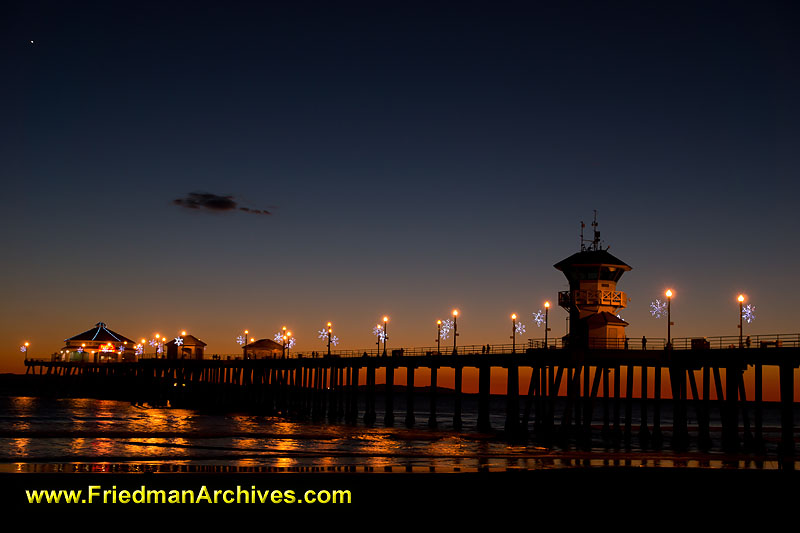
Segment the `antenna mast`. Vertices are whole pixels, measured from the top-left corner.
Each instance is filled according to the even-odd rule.
[[[594,218],[592,223],[593,231],[593,238],[590,245],[587,249],[586,242],[591,242],[584,238],[584,231],[585,225],[583,221],[581,221],[581,234],[580,238],[581,242],[581,251],[588,251],[586,250],[596,251],[601,249],[600,233],[597,229],[598,225],[597,220],[597,210],[594,210]]]
[[[592,223],[593,229],[593,234],[592,251],[596,251],[600,249],[600,233],[597,229],[598,225],[597,220],[597,210],[594,210],[594,219]]]

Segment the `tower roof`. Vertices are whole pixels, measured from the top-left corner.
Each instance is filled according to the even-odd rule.
[[[559,262],[554,265],[555,268],[562,271],[569,267],[588,267],[611,266],[627,271],[633,268],[603,249],[590,249],[578,252]]]
[[[607,311],[604,311],[587,316],[583,319],[589,326],[591,328],[603,327],[607,325],[618,325],[627,326],[628,322]]]
[[[69,338],[64,341],[87,341],[110,342],[129,342],[134,344],[134,341],[125,337],[124,336],[106,328],[106,324],[102,322],[99,322],[91,329]]]

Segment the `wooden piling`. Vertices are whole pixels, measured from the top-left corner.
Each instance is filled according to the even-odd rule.
[[[779,365],[779,382],[781,409],[781,438],[779,451],[782,457],[793,457],[795,453],[794,430],[794,366],[789,362],[781,362]]]
[[[519,434],[520,429],[519,412],[519,367],[514,364],[510,364],[508,368],[507,379],[505,432],[509,435],[515,436]]]
[[[648,427],[648,365],[642,364],[640,368],[641,383],[640,404],[640,425],[639,438],[643,445],[647,445],[649,443],[650,435]]]
[[[489,431],[491,427],[489,416],[490,384],[490,377],[491,367],[485,362],[479,365],[478,402],[478,408],[477,427],[478,431]]]
[[[376,385],[375,380],[376,366],[369,361],[366,366],[366,384],[365,407],[364,421],[368,426],[374,424],[376,418],[375,403]]]
[[[384,394],[385,408],[384,424],[391,427],[394,423],[394,371],[395,367],[393,359],[387,362],[385,374],[386,375],[385,382],[385,390]]]
[[[454,396],[453,400],[454,404],[453,419],[453,425],[454,429],[459,430],[462,428],[462,398],[463,366],[456,362],[454,370]]]
[[[435,429],[438,425],[437,418],[437,393],[438,371],[438,367],[432,364],[430,371],[430,382],[429,401],[430,399],[429,408],[429,413],[428,426]]]
[[[735,450],[739,447],[738,424],[738,391],[739,387],[738,376],[738,366],[735,362],[731,362],[726,366],[725,389],[725,404],[722,427],[722,437],[723,447],[727,450]]]
[[[414,384],[415,368],[412,364],[407,367],[407,378],[406,401],[406,408],[405,423],[407,427],[412,427],[415,423],[414,400]]]

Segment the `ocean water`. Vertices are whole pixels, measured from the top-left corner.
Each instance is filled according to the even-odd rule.
[[[598,426],[591,447],[545,446],[531,439],[513,442],[503,438],[504,398],[493,398],[491,425],[494,431],[478,433],[474,399],[464,399],[462,432],[452,429],[452,407],[445,398],[437,408],[437,428],[429,428],[425,401],[415,407],[415,426],[405,427],[404,397],[396,398],[395,425],[386,427],[379,409],[375,425],[298,421],[249,413],[210,413],[186,409],[138,407],[126,402],[93,399],[63,398],[0,397],[0,472],[221,472],[451,472],[524,471],[595,467],[662,467],[776,470],[788,467],[777,455],[779,420],[774,410],[766,411],[764,421],[765,453],[741,453],[701,452],[691,444],[687,450],[675,452],[668,447],[671,416],[667,408],[661,415],[667,445],[659,449],[642,448],[634,437],[628,446],[614,447],[601,440]],[[640,421],[637,406],[632,424],[634,436],[638,431]],[[719,426],[712,423],[712,438],[719,439]]]

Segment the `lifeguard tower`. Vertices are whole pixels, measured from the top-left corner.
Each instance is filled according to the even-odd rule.
[[[608,252],[608,248],[602,248],[595,210],[595,217],[592,223],[594,236],[591,241],[584,240],[583,231],[585,224],[581,221],[581,247],[580,251],[554,265],[555,268],[563,272],[569,283],[569,291],[561,291],[558,295],[558,304],[569,312],[569,331],[564,340],[567,347],[602,349],[625,349],[625,327],[629,324],[617,316],[618,310],[627,307],[628,296],[624,293],[616,290],[617,283],[624,272],[631,270],[631,267]]]

